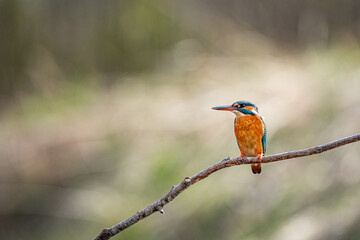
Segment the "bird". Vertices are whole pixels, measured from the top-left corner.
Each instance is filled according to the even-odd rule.
[[[215,107],[212,108],[213,110],[230,111],[235,114],[234,126],[234,130],[238,146],[240,150],[240,160],[243,156],[248,157],[259,157],[259,161],[262,162],[262,156],[265,154],[267,141],[266,140],[266,126],[264,122],[262,117],[258,114],[258,107],[254,104],[250,102],[246,101],[237,101],[231,105],[227,105]],[[261,163],[251,164],[252,173],[257,174],[261,173]]]

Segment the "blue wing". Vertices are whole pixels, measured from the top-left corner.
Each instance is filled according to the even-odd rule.
[[[261,120],[263,124],[264,133],[262,139],[263,154],[265,154],[266,150],[266,146],[267,142],[266,137],[267,133],[266,126],[262,118],[261,119]]]

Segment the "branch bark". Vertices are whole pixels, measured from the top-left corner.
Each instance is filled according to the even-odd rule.
[[[225,168],[237,165],[259,163],[258,157],[245,157],[241,160],[239,157],[232,159],[229,156],[221,161],[207,168],[191,177],[187,177],[177,185],[172,187],[170,191],[160,199],[132,216],[112,227],[111,228],[103,229],[101,233],[93,239],[96,240],[107,240],[131,226],[146,217],[158,211],[163,214],[163,207],[174,199],[187,188],[215,172]],[[302,157],[317,154],[351,143],[355,142],[360,140],[360,134],[340,139],[326,144],[306,149],[281,153],[263,157],[261,163],[266,163],[289,159]]]

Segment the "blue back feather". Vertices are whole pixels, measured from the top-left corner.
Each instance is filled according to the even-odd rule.
[[[267,139],[266,141],[267,133],[266,126],[262,118],[260,117],[261,120],[263,124],[264,132],[262,139],[263,153],[264,155],[266,151],[266,149]]]

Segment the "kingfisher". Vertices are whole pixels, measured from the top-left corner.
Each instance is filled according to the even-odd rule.
[[[238,146],[240,150],[240,160],[243,156],[250,157],[259,157],[259,161],[261,162],[262,158],[266,151],[266,126],[261,116],[259,115],[257,106],[250,102],[246,101],[238,101],[230,105],[228,105],[215,107],[211,108],[215,110],[230,111],[235,114],[234,126],[234,130]],[[252,172],[255,174],[261,174],[261,163],[251,164]]]

